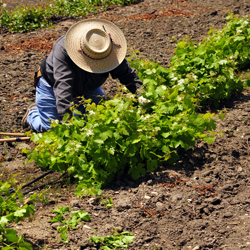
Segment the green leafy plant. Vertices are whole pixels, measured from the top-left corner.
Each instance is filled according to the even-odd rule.
[[[135,237],[130,232],[126,231],[127,232],[120,232],[122,233],[114,232],[113,231],[113,235],[104,237],[94,236],[89,239],[90,241],[96,244],[101,245],[100,249],[105,250],[111,250],[121,248],[127,248],[129,243],[130,245],[133,241]]]
[[[41,191],[38,195],[40,201],[44,202],[44,204],[48,204],[50,199],[50,196],[48,192],[50,191],[50,187],[46,188],[46,189]]]
[[[200,99],[202,105],[211,104],[218,106],[221,100],[226,99],[236,92],[241,92],[243,89],[243,81],[234,73],[238,70],[243,68],[250,63],[250,54],[249,50],[250,42],[250,25],[248,19],[232,15],[227,16],[228,21],[226,26],[220,30],[215,30],[211,29],[206,38],[200,43],[187,39],[183,40],[177,44],[176,53],[172,58],[169,70],[171,81],[171,86],[178,87],[181,92],[186,93]]]
[[[105,205],[107,208],[112,208],[113,206],[114,205],[111,197],[110,198],[108,194],[107,193],[107,198],[102,200],[101,204]]]
[[[182,148],[187,149],[195,144],[195,139],[203,139],[210,143],[215,139],[203,130],[210,131],[215,128],[215,122],[212,118],[214,114],[197,114],[195,110],[197,106],[197,98],[179,93],[178,87],[168,88],[169,81],[166,69],[154,63],[145,62],[145,67],[138,69],[144,84],[145,88],[139,98],[122,90],[113,100],[107,100],[97,105],[86,102],[87,119],[76,117],[62,124],[53,123],[54,129],[42,134],[33,134],[31,139],[38,144],[32,152],[27,152],[29,160],[33,160],[42,167],[50,166],[53,171],[67,171],[78,180],[79,184],[76,190],[77,195],[84,196],[89,188],[93,186],[92,193],[98,193],[100,188],[115,178],[119,178],[125,171],[136,179],[148,172],[154,171],[162,161],[175,162],[178,158],[178,150]]]
[[[53,223],[57,222],[61,222],[63,224],[62,226],[58,226],[57,229],[60,234],[61,238],[62,239],[64,243],[68,243],[67,234],[68,231],[77,229],[77,226],[80,221],[89,221],[90,219],[90,217],[87,212],[83,211],[71,211],[71,216],[68,220],[65,215],[65,214],[69,212],[70,207],[58,207],[57,209],[52,211],[52,213],[57,213],[57,215],[52,219],[48,221]]]
[[[34,193],[25,200],[25,203],[29,203],[28,202],[33,203],[40,202],[38,201],[45,203],[43,204],[48,204],[50,199],[50,194],[48,193],[51,189],[51,187],[49,187],[45,189],[38,193]]]
[[[100,187],[106,184],[115,178],[119,178],[125,171],[135,179],[143,175],[148,171],[154,171],[161,161],[166,161],[173,162],[177,160],[177,154],[178,148],[188,149],[190,146],[194,146],[196,139],[204,139],[209,142],[214,140],[207,134],[203,134],[205,128],[208,132],[216,126],[212,119],[213,114],[199,115],[195,112],[195,106],[189,96],[178,96],[178,92],[175,88],[168,89],[165,85],[157,86],[157,82],[153,80],[143,81],[147,87],[146,91],[136,100],[134,96],[130,94],[125,94],[119,95],[113,100],[106,101],[99,105],[91,104],[86,104],[86,108],[88,115],[88,120],[75,117],[68,122],[61,124],[53,123],[54,129],[48,132],[41,134],[33,134],[32,138],[38,145],[28,156],[29,160],[35,160],[36,163],[44,167],[50,166],[53,171],[67,171],[79,181],[81,188],[76,190],[80,192],[86,190],[85,186],[96,186]]]
[[[0,195],[0,246],[2,250],[9,250],[20,249],[18,250],[26,249],[28,250],[33,249],[30,243],[24,241],[24,237],[22,235],[18,237],[17,234],[18,232],[15,230],[7,227],[8,223],[12,222],[17,223],[22,220],[26,217],[29,217],[34,214],[36,208],[32,205],[23,205],[23,194],[19,191],[21,187],[15,187],[13,194],[9,190],[11,184],[15,184],[16,180],[12,177],[9,182],[4,182],[4,183],[0,181],[0,188],[2,195]],[[17,203],[17,199],[19,200]]]

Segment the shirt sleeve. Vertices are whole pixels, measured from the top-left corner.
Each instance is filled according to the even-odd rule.
[[[125,58],[122,63],[120,65],[110,72],[111,75],[113,79],[114,79],[118,78],[121,83],[121,84],[125,85],[130,92],[134,94],[138,88],[139,89],[141,87],[142,83],[139,78],[135,71],[135,69],[131,68],[129,63]]]
[[[70,104],[73,98],[73,86],[74,82],[75,74],[70,63],[71,61],[66,51],[62,46],[59,45],[54,48],[53,49],[53,74],[55,82],[53,88],[55,96],[56,102],[56,106],[58,113],[59,117],[62,119],[65,114],[70,112],[69,110]]]

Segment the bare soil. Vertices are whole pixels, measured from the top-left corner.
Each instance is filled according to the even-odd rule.
[[[43,202],[37,203],[35,215],[32,221],[26,220],[12,226],[20,233],[25,235],[25,239],[33,244],[34,249],[85,249],[89,250],[100,249],[88,240],[93,235],[105,236],[111,235],[112,230],[129,231],[136,237],[128,249],[148,249],[152,250],[169,249],[199,250],[208,249],[250,249],[250,194],[249,190],[250,162],[249,130],[250,122],[250,89],[245,89],[243,93],[234,95],[230,100],[226,100],[218,109],[223,109],[226,113],[225,121],[217,120],[217,132],[223,132],[212,145],[208,145],[199,141],[195,147],[181,153],[180,159],[176,164],[159,166],[158,170],[136,181],[127,176],[110,184],[103,193],[113,199],[114,206],[109,209],[102,205],[100,199],[83,198],[78,200],[74,195],[74,184],[66,185],[65,182],[71,182],[69,177],[63,178],[59,173],[52,173],[23,190],[27,194],[44,191]],[[226,24],[226,17],[230,11],[241,16],[250,14],[250,4],[248,0],[182,0],[178,1],[144,0],[134,5],[125,7],[116,7],[94,16],[111,20],[122,29],[129,45],[128,56],[135,50],[141,51],[143,56],[167,67],[175,49],[175,40],[180,40],[187,36],[195,40],[201,40],[213,25],[217,30]],[[24,132],[21,127],[21,119],[28,105],[35,101],[35,91],[32,85],[32,77],[45,55],[49,53],[55,40],[65,33],[69,27],[81,19],[70,19],[56,23],[54,28],[21,34],[1,33],[0,40],[0,130],[7,132]],[[29,142],[0,143],[0,170],[3,180],[14,174],[24,184],[41,175],[45,171],[27,161],[27,156],[20,151],[33,145]],[[47,222],[55,215],[50,212],[58,206],[70,206],[72,210],[86,210],[91,216],[91,221],[68,233],[69,243],[63,244],[54,224]],[[116,92],[117,82],[109,78],[103,87],[106,95],[112,97]],[[14,7],[17,3],[10,0],[9,7]],[[41,1],[31,0],[25,3],[33,4]]]

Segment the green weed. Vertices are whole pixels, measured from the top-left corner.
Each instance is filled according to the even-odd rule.
[[[67,234],[68,231],[77,229],[77,226],[79,222],[84,221],[89,221],[90,219],[90,217],[87,212],[83,211],[71,211],[71,216],[68,220],[65,216],[65,214],[69,212],[70,207],[58,207],[57,209],[52,211],[52,213],[56,213],[57,215],[52,219],[48,222],[56,223],[54,222],[60,222],[64,225],[60,226],[58,226],[57,229],[60,234],[61,238],[62,239],[64,243],[68,243]]]
[[[111,197],[110,198],[108,194],[107,193],[107,198],[102,200],[101,203],[102,204],[106,206],[108,208],[112,208],[113,206],[114,205]]]
[[[111,250],[119,248],[127,248],[129,243],[130,245],[135,237],[130,232],[126,231],[121,233],[115,232],[110,236],[101,237],[97,236],[94,236],[89,239],[92,242],[96,244],[101,245],[100,249],[107,250]]]

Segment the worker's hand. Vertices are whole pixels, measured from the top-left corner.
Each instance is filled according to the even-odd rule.
[[[137,98],[141,95],[142,91],[142,84],[136,83],[136,96]]]
[[[127,89],[133,94],[136,94],[138,97],[141,93],[142,86],[142,82],[138,81],[134,82],[133,82],[126,85]]]

